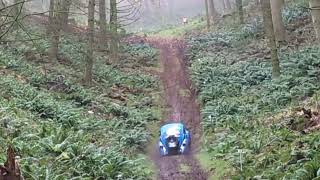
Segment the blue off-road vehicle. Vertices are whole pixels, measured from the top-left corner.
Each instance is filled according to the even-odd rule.
[[[163,125],[160,130],[159,150],[161,156],[171,155],[184,154],[190,149],[190,144],[191,138],[190,133],[182,123],[168,123],[170,124]]]

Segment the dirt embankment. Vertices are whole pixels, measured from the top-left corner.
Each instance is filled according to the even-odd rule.
[[[180,118],[190,130],[192,135],[191,146],[191,152],[187,155],[160,157],[155,144],[155,151],[150,155],[157,166],[159,171],[158,178],[166,180],[182,180],[186,179],[191,180],[203,180],[207,179],[207,173],[202,170],[198,162],[194,156],[199,149],[200,143],[201,128],[200,121],[200,109],[197,103],[195,90],[192,88],[192,84],[189,78],[185,64],[185,58],[184,53],[185,45],[183,41],[171,39],[157,39],[151,38],[147,40],[147,42],[160,50],[160,61],[163,71],[159,74],[165,91],[165,98],[168,108],[168,117],[163,120],[163,124],[171,120],[173,115],[179,114]]]

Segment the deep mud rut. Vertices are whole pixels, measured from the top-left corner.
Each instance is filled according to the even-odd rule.
[[[199,149],[200,143],[201,128],[200,121],[200,109],[197,103],[195,90],[193,88],[186,69],[184,52],[185,46],[183,41],[169,39],[148,39],[148,43],[160,50],[160,61],[162,68],[162,72],[159,74],[164,88],[165,98],[168,108],[168,117],[164,119],[162,123],[171,122],[173,121],[169,119],[179,119],[171,117],[179,114],[180,118],[191,132],[191,150],[189,154],[184,155],[160,157],[157,145],[155,145],[154,151],[150,155],[152,159],[157,166],[158,170],[158,179],[167,180],[203,180],[207,179],[207,173],[202,170],[198,162],[194,156]]]

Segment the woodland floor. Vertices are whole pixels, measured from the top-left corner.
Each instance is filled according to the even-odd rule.
[[[310,19],[305,18],[288,25],[289,43],[278,50],[283,68],[283,80],[275,82],[271,81],[269,61],[270,53],[267,48],[260,23],[231,28],[227,27],[216,32],[188,31],[183,41],[157,34],[153,37],[144,38],[132,36],[125,40],[136,45],[127,47],[119,65],[119,69],[106,65],[107,54],[99,52],[94,79],[96,87],[90,90],[78,83],[80,64],[83,56],[78,52],[86,48],[85,43],[79,45],[66,37],[61,50],[65,57],[59,66],[51,66],[48,72],[42,72],[42,64],[38,64],[42,58],[38,52],[30,63],[21,52],[20,57],[14,52],[3,50],[0,63],[1,85],[0,108],[5,109],[0,118],[5,119],[5,114],[13,113],[12,122],[28,122],[22,129],[17,125],[12,132],[18,137],[27,137],[18,139],[21,157],[34,157],[32,161],[27,160],[21,161],[21,167],[32,169],[29,175],[45,177],[48,171],[46,164],[56,158],[50,170],[52,178],[57,177],[63,172],[66,177],[72,177],[77,172],[85,172],[90,165],[90,177],[101,175],[107,179],[117,178],[123,172],[125,178],[149,177],[156,174],[157,179],[172,180],[201,180],[213,178],[221,179],[240,174],[237,178],[259,177],[266,179],[280,179],[290,172],[295,173],[299,167],[302,173],[314,162],[314,166],[310,173],[312,178],[320,168],[315,157],[318,153],[318,135],[305,135],[311,131],[319,130],[320,125],[318,105],[319,99],[315,97],[317,108],[312,111],[304,104],[315,93],[319,93],[319,63],[320,49],[308,46],[314,44],[314,36],[311,32]],[[185,155],[160,157],[157,143],[160,118],[160,125],[181,120],[191,132],[191,152]],[[78,161],[82,154],[71,156],[67,150],[76,145],[79,150],[89,149],[88,160]],[[140,164],[132,163],[137,151],[148,156],[156,167],[151,167],[144,161]],[[243,163],[237,160],[239,150],[246,150],[247,160],[244,164],[244,171],[240,173],[234,166],[242,167]],[[98,152],[100,145],[118,144],[119,148],[107,149],[102,153]],[[56,90],[50,86],[52,80],[54,87],[66,87],[73,90],[70,94]],[[86,29],[78,27],[69,29],[73,35],[81,35]],[[121,169],[115,168],[110,172],[100,167],[109,163],[112,168],[124,163]],[[198,156],[203,151],[208,156],[206,167]],[[291,110],[295,106],[304,107],[301,115],[296,115],[296,110]],[[307,159],[312,159],[304,170],[299,162]],[[0,134],[11,134],[11,129],[0,127]],[[56,135],[64,124],[68,125],[61,137]],[[45,17],[34,19],[34,23],[46,22]],[[155,137],[153,143],[143,141],[151,135]],[[57,78],[59,74],[66,75],[66,79],[61,82]],[[21,106],[21,102],[27,104],[34,103],[28,109]],[[29,138],[44,133],[40,140]],[[19,113],[11,112],[11,106],[17,107]],[[67,160],[60,160],[65,153],[70,156]],[[40,41],[38,47],[47,45],[46,41]],[[154,131],[150,129],[149,124],[157,124]],[[145,143],[152,144],[149,150],[145,150]],[[172,32],[180,34],[180,30],[169,30],[165,33]],[[159,90],[162,98],[163,103],[158,102]],[[210,117],[213,113],[217,121],[213,122]],[[86,136],[81,135],[82,129],[86,129]],[[69,145],[56,150],[61,144]],[[161,68],[157,71],[157,58]],[[6,141],[0,137],[0,144]],[[69,117],[66,121],[60,117]],[[288,179],[297,179],[290,175]],[[5,150],[0,147],[0,154]],[[114,157],[115,162],[108,162]],[[15,89],[29,90],[24,92]],[[151,172],[140,172],[146,169]],[[70,122],[76,124],[69,127]],[[25,52],[20,46],[19,51]],[[206,148],[201,147],[202,141]],[[20,114],[26,114],[22,119]],[[255,111],[258,107],[263,110]],[[160,78],[153,78],[154,74]],[[38,162],[45,162],[39,166]],[[28,146],[23,144],[28,141]],[[230,117],[237,119],[233,121]]]

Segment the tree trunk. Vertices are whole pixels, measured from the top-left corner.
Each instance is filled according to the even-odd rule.
[[[255,4],[256,6],[260,6],[261,2],[261,0],[255,0]]]
[[[4,8],[6,5],[3,0],[0,0],[0,8]]]
[[[169,11],[169,17],[170,19],[174,19],[175,17],[175,10],[174,12],[175,8],[175,3],[176,5],[175,0],[170,0],[168,1]]]
[[[214,20],[218,14],[215,8],[214,0],[208,0],[209,12],[212,22],[211,20],[212,24],[214,21]]]
[[[4,166],[0,165],[0,180],[22,180],[24,179],[21,173],[19,165],[15,157],[15,155],[14,150],[12,146],[9,146],[7,150],[7,159],[5,163],[4,162]]]
[[[208,4],[208,0],[205,0],[205,2],[206,16],[207,28],[209,31],[210,27],[210,17]]]
[[[2,34],[4,29],[3,24],[5,20],[4,16],[5,18],[5,12],[4,11],[0,11],[0,17],[1,15],[0,20],[0,34]],[[0,0],[0,8],[2,8],[6,7],[5,2],[4,4],[3,0]]]
[[[111,58],[113,63],[116,63],[118,60],[118,30],[117,9],[117,1],[115,0],[110,0],[110,22],[111,40],[110,48],[111,50]]]
[[[273,25],[272,18],[271,9],[270,0],[262,0],[261,3],[263,14],[264,25],[266,34],[268,38],[268,45],[271,50],[272,69],[272,75],[273,79],[278,78],[280,75],[280,65],[278,57],[276,43]]]
[[[61,2],[64,0],[56,0],[54,6],[54,12],[52,25],[51,40],[51,46],[49,50],[49,57],[52,62],[54,62],[58,60],[58,54],[60,37],[61,25],[61,11],[63,3]]]
[[[222,2],[223,11],[227,10],[226,9],[226,5],[224,0],[222,0],[221,4]]]
[[[275,31],[275,36],[277,41],[280,42],[285,42],[286,40],[286,34],[285,29],[282,18],[282,9],[284,2],[283,0],[271,0],[271,4],[272,16],[273,24]]]
[[[59,38],[60,40],[59,34],[56,30],[55,28],[51,34],[51,44],[49,50],[49,58],[51,62],[54,62],[58,60],[59,43]]]
[[[236,0],[236,4],[239,17],[239,20],[240,24],[244,24],[244,14],[242,0]]]
[[[49,16],[47,30],[47,35],[50,35],[53,30],[54,14],[55,0],[50,0],[49,11]]]
[[[85,84],[87,85],[91,85],[92,79],[93,60],[93,53],[94,35],[94,22],[95,4],[95,0],[89,0],[88,11],[88,24],[89,28],[88,31],[88,43],[87,58],[85,72],[85,78],[84,76]]]
[[[105,50],[107,46],[107,28],[106,11],[106,0],[99,0],[99,17],[100,33],[100,48],[103,50]]]
[[[21,6],[23,6],[23,3],[21,4],[18,3],[23,1],[20,0],[14,0],[14,2],[13,3],[17,5],[13,6],[13,20],[15,21],[13,27],[14,30],[17,30],[19,27],[19,18],[21,15],[22,11]]]
[[[61,15],[61,26],[64,31],[67,30],[68,24],[69,15],[70,9],[72,2],[71,0],[64,0],[62,4]]]
[[[231,9],[231,5],[230,0],[225,0],[226,8],[229,12]]]
[[[316,37],[318,41],[319,43],[320,41],[320,7],[319,9],[320,5],[320,1],[318,0],[310,0],[309,4],[311,9],[313,25],[315,30]]]

